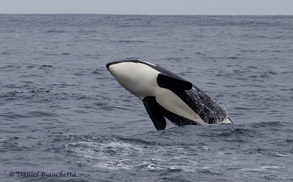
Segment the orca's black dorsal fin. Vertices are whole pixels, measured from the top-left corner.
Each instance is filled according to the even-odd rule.
[[[189,82],[185,80],[180,78],[181,77],[176,77],[170,76],[163,74],[159,73],[157,79],[158,85],[163,88],[173,89],[188,90],[192,89],[193,86],[192,83]]]
[[[147,111],[157,130],[162,130],[166,128],[166,121],[163,115],[164,111],[162,107],[156,102],[155,97],[149,96],[147,97],[146,97],[142,100]]]

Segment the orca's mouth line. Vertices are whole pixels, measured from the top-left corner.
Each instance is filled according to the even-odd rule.
[[[113,63],[111,62],[112,63],[107,63],[106,66],[109,71],[109,66]]]
[[[144,62],[145,61],[135,60],[121,60],[123,61],[118,61],[110,62],[106,64],[107,69],[109,70],[109,67],[113,64],[117,64],[125,62],[140,63],[150,66],[150,63]]]
[[[113,61],[115,62],[110,62],[106,64],[107,69],[110,71],[109,68],[111,65],[116,64],[123,62],[124,61]]]

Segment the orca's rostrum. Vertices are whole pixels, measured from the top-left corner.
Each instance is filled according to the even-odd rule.
[[[139,60],[125,60],[123,61],[111,62],[106,65],[107,68],[120,84],[130,92],[137,96],[143,103],[147,111],[157,130],[161,130],[166,128],[166,118],[179,126],[191,124],[194,125],[207,125],[223,123],[228,124],[232,123],[225,110],[217,103],[206,94],[191,83],[171,72],[161,67],[151,63]]]

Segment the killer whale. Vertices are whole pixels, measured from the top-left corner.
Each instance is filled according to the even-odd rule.
[[[109,71],[122,86],[127,90],[138,97],[143,103],[156,129],[161,130],[166,128],[166,118],[172,122],[179,126],[188,125],[209,125],[222,123],[231,125],[232,121],[228,116],[227,112],[217,103],[201,90],[190,82],[171,72],[157,65],[141,60],[124,60],[122,61],[111,62],[105,65]]]

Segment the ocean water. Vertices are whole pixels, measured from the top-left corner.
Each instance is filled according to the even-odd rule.
[[[156,182],[231,181],[293,181],[293,16],[133,16],[103,15],[0,15],[0,181],[46,181],[103,182],[128,181]],[[225,108],[234,122],[234,125],[194,126],[177,127],[169,122],[166,130],[156,131],[141,102],[118,84],[105,67],[106,63],[127,58],[137,58],[157,64],[173,72],[190,81],[213,98]]]

